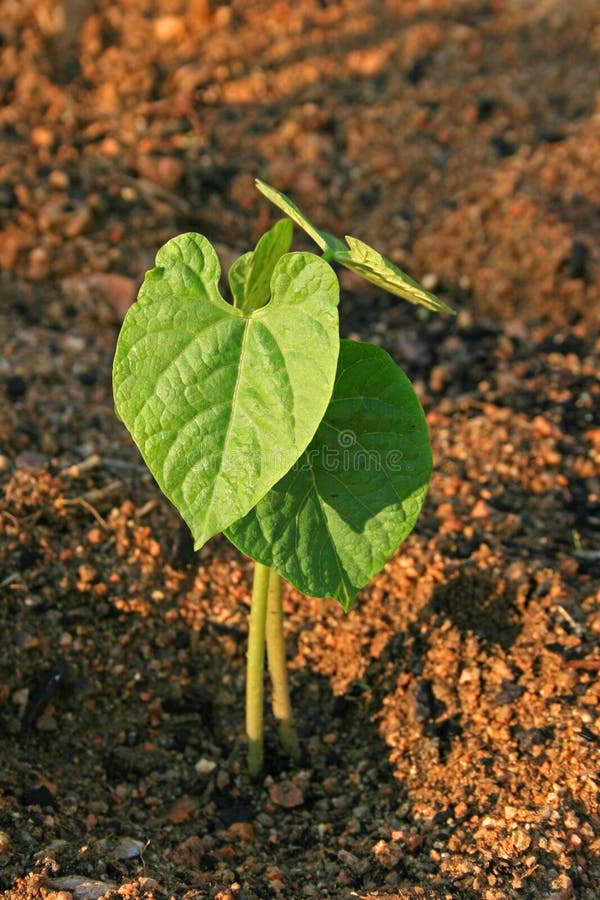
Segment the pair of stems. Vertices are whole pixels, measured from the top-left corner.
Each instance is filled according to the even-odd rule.
[[[280,575],[268,567],[257,562],[255,566],[249,625],[246,691],[246,728],[248,743],[247,757],[249,773],[254,777],[261,772],[263,761],[264,725],[264,657],[266,644],[269,671],[272,685],[272,709],[277,723],[280,741],[285,751],[296,761],[300,756],[299,745],[292,714],[289,692],[283,624],[282,588]]]

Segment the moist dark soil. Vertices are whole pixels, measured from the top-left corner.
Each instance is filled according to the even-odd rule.
[[[0,485],[0,891],[7,900],[262,900],[282,898],[595,900],[600,894],[599,709],[600,443],[598,366],[600,306],[600,6],[593,0],[386,0],[263,2],[259,0],[3,0],[0,27]],[[268,715],[265,775],[254,782],[246,774],[243,718],[245,653],[252,565],[220,536],[195,555],[186,528],[156,487],[113,410],[109,371],[120,322],[159,246],[177,232],[199,230],[216,243],[225,267],[277,217],[252,184],[257,176],[290,194],[321,228],[370,241],[459,310],[456,318],[432,316],[341,272],[343,333],[383,345],[413,379],[428,417],[436,462],[428,500],[415,531],[349,612],[285,588],[286,636],[302,760],[294,764],[281,753]]]

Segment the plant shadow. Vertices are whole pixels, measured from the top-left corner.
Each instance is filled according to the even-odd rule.
[[[464,636],[470,631],[488,644],[497,644],[506,651],[513,644],[520,631],[520,614],[516,604],[517,598],[517,588],[515,583],[500,580],[491,574],[480,572],[459,572],[447,582],[436,589],[430,602],[427,612],[437,616],[447,617]]]

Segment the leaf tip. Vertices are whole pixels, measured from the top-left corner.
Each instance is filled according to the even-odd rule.
[[[258,178],[255,178],[255,186],[263,195],[268,197],[269,190],[271,190],[270,186],[265,182]]]
[[[356,596],[349,598],[347,597],[343,599],[339,598],[335,598],[342,608],[345,614],[348,614],[355,602]]]

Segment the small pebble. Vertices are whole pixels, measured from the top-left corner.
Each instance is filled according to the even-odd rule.
[[[340,849],[337,855],[339,860],[346,866],[352,869],[357,868],[360,864],[359,858],[352,853],[344,849]]]
[[[73,211],[65,221],[64,232],[69,238],[74,238],[84,233],[90,226],[92,219],[92,211],[88,206],[80,205],[77,209]]]
[[[183,176],[185,169],[183,161],[176,157],[170,156],[141,156],[138,161],[138,170],[141,175],[160,187],[171,191],[175,189]]]
[[[192,835],[173,848],[170,855],[174,863],[183,868],[193,868],[199,865],[199,861],[207,849],[204,842],[196,835]]]
[[[32,249],[28,256],[28,274],[30,279],[34,281],[40,281],[47,277],[49,270],[50,261],[47,250],[41,246],[37,246]]]
[[[422,285],[426,290],[431,292],[435,291],[438,285],[439,281],[438,276],[434,273],[426,273],[422,279]]]
[[[30,451],[24,450],[18,454],[15,460],[15,465],[18,470],[33,470],[45,467],[49,460],[46,455],[35,451]]]
[[[66,352],[80,353],[85,350],[86,344],[85,340],[80,336],[72,334],[67,334],[64,339],[63,346]]]
[[[54,142],[54,136],[51,130],[41,125],[33,128],[30,135],[32,143],[37,147],[43,149],[47,149],[51,148]]]
[[[0,855],[4,855],[8,853],[12,845],[12,842],[9,834],[5,831],[0,831]]]
[[[45,733],[51,733],[58,730],[58,723],[56,717],[49,715],[41,715],[35,724],[36,730]]]
[[[157,40],[162,43],[181,40],[185,32],[185,21],[182,17],[173,15],[166,15],[155,18],[154,25],[154,34]]]
[[[365,819],[369,814],[370,810],[369,806],[365,805],[359,805],[354,807],[352,811],[353,815],[360,821]]]
[[[193,818],[197,815],[199,804],[195,798],[187,795],[181,795],[172,805],[167,813],[166,819],[174,823],[179,823],[187,821]]]
[[[56,190],[64,190],[68,189],[70,182],[68,174],[62,170],[56,169],[51,171],[48,178],[49,185]]]
[[[209,774],[215,770],[217,763],[213,761],[206,758],[201,758],[194,766],[195,771],[200,774]]]
[[[269,828],[274,825],[274,821],[271,816],[264,812],[259,812],[255,820],[265,827]]]
[[[483,500],[478,500],[475,504],[471,512],[471,517],[476,519],[479,518],[487,518],[490,513],[490,509],[487,503]]]
[[[88,531],[87,538],[89,543],[95,546],[101,543],[103,539],[102,531],[98,528],[93,528]]]
[[[292,782],[288,781],[283,781],[272,785],[269,791],[269,795],[272,802],[284,808],[288,809],[300,806],[304,803],[304,797],[300,788]]]
[[[48,885],[54,889],[67,891],[71,893],[73,900],[97,900],[109,891],[116,887],[115,883],[96,880],[80,875],[67,875],[56,879],[49,880]]]
[[[29,700],[30,691],[28,687],[24,687],[16,691],[11,695],[11,699],[14,705],[19,706],[26,706]]]
[[[131,859],[141,857],[146,846],[144,842],[128,837],[122,837],[118,842],[113,849],[113,856],[118,859]]]
[[[227,835],[230,840],[234,842],[251,843],[255,841],[255,831],[253,825],[248,822],[233,822],[227,829]]]

